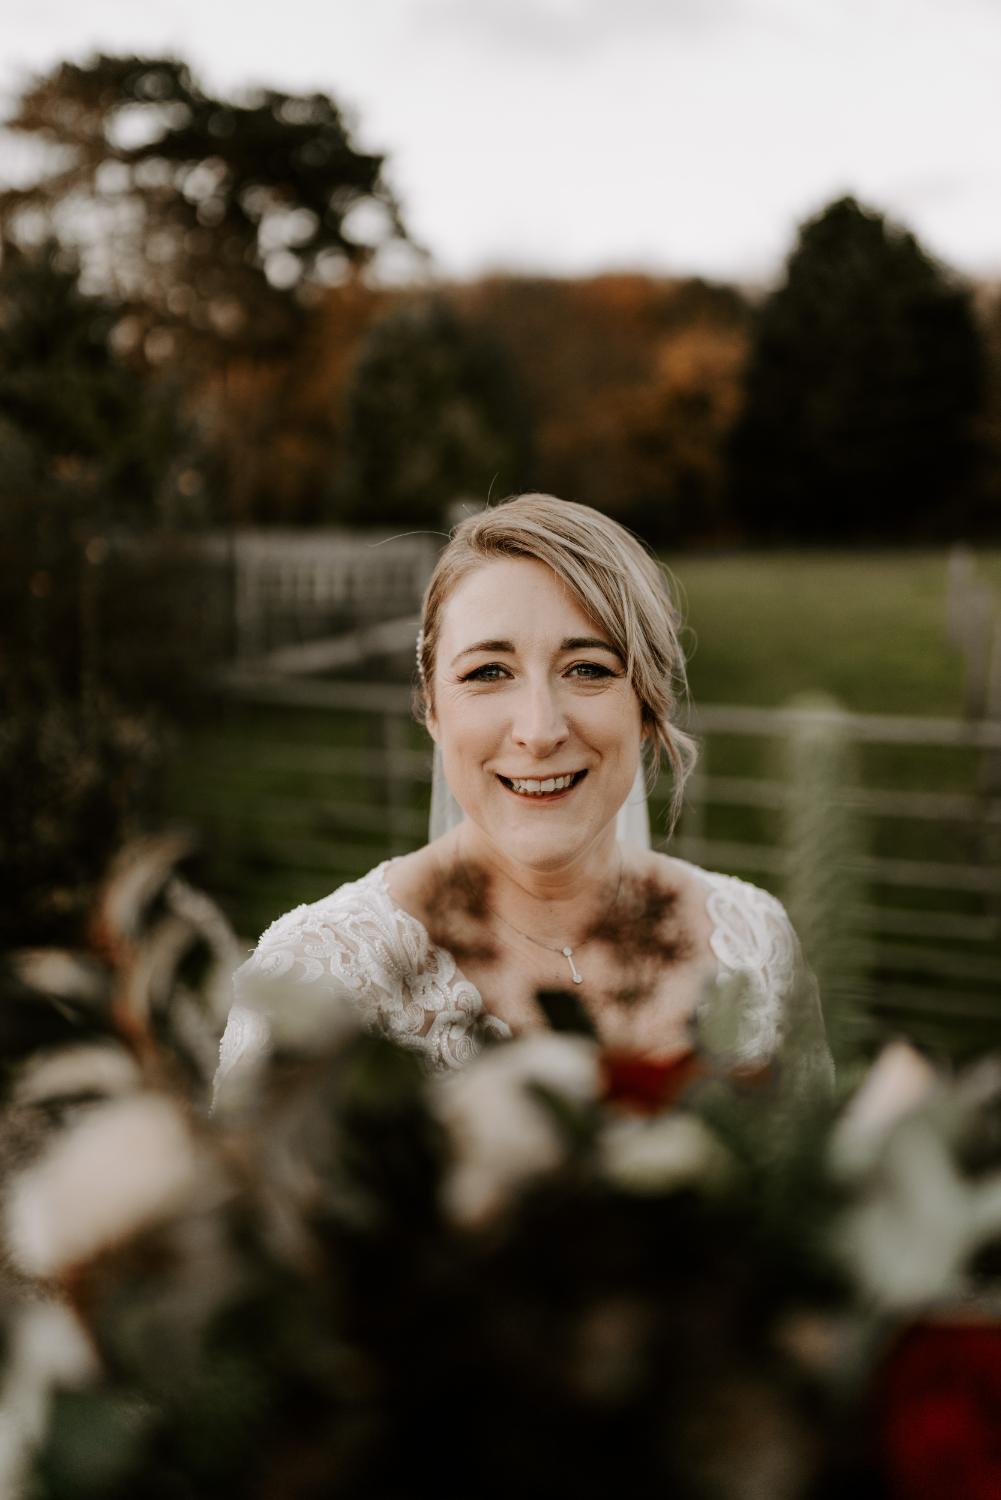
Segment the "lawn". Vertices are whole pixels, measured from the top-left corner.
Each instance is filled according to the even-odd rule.
[[[692,696],[695,702],[779,705],[804,692],[823,690],[854,711],[905,714],[955,715],[962,711],[963,661],[946,637],[946,553],[928,552],[738,554],[679,558],[674,565],[687,623]],[[1001,551],[978,555],[979,571],[1001,592]]]

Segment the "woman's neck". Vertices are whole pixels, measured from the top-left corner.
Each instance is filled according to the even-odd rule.
[[[623,857],[612,830],[608,830],[587,849],[561,865],[541,868],[511,858],[465,825],[457,831],[453,851],[455,863],[476,881],[488,910],[543,940],[568,942],[594,920],[596,912],[607,910],[622,879]]]

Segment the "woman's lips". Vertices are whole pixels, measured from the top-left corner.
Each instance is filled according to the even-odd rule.
[[[587,774],[586,770],[573,773],[570,785],[547,791],[539,790],[517,789],[512,780],[498,774],[498,781],[514,796],[525,802],[543,803],[547,804],[567,797],[577,787]],[[544,778],[516,778],[521,783],[538,782],[542,787],[549,781],[562,780],[562,777],[548,777]]]

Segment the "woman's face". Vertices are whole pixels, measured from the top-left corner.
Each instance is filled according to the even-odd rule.
[[[458,583],[444,606],[434,671],[433,704],[427,725],[441,750],[448,784],[471,824],[474,841],[484,838],[502,857],[538,870],[566,868],[593,850],[602,839],[614,839],[614,818],[631,790],[641,755],[642,708],[615,647],[549,567],[534,560],[515,558],[486,561]]]

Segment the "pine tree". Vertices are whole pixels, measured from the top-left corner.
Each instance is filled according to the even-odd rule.
[[[983,356],[968,294],[919,245],[914,237],[846,197],[803,225],[783,283],[761,306],[748,372],[746,406],[735,430],[732,446],[734,505],[748,535],[766,540],[851,541],[867,538],[894,541],[950,532],[950,506],[966,497],[975,457],[973,427],[983,393]]]

